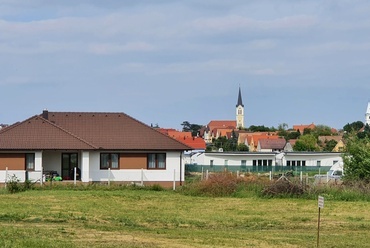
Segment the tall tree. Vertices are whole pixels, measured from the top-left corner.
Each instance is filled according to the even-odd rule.
[[[330,140],[326,142],[324,147],[323,150],[326,151],[330,152],[333,151],[334,147],[336,146],[338,142],[335,140]]]
[[[317,145],[317,138],[313,135],[311,134],[301,135],[300,137],[296,142],[293,149],[296,151],[318,151],[319,149]]]
[[[344,131],[348,133],[354,132],[358,132],[360,129],[364,127],[364,123],[361,121],[356,121],[351,123],[346,124],[343,128]]]
[[[198,135],[200,128],[201,130],[202,125],[196,124],[192,124],[187,121],[185,121],[181,124],[183,127],[182,131],[185,132],[191,132],[193,137]]]
[[[362,139],[358,138],[356,134],[353,131],[346,139],[346,146],[345,151],[343,155],[344,168],[345,172],[344,175],[344,179],[350,181],[363,181],[369,184],[370,180],[370,138],[366,137]]]

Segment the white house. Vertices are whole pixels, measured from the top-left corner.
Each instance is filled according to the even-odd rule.
[[[7,180],[7,176],[14,174],[20,179],[25,181],[27,174],[30,180],[40,180],[44,171],[56,171],[65,180],[71,180],[76,177],[84,183],[109,181],[124,182],[145,182],[145,184],[159,184],[163,186],[171,186],[174,180],[179,186],[184,180],[184,166],[182,158],[184,150],[192,150],[188,146],[159,132],[152,128],[123,113],[98,113],[76,112],[53,112],[43,111],[43,113],[0,130],[0,182]]]

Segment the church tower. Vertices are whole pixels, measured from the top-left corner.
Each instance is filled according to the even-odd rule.
[[[365,116],[365,126],[366,124],[370,125],[370,102],[368,102],[368,104]]]
[[[236,116],[237,128],[242,129],[240,128],[244,128],[244,106],[242,101],[241,90],[240,86],[239,85],[239,89],[238,100],[236,106]],[[369,113],[370,115],[370,112]]]

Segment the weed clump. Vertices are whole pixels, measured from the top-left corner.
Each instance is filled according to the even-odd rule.
[[[9,193],[13,194],[21,192],[32,189],[33,187],[33,185],[31,181],[27,180],[25,182],[21,183],[19,178],[15,177],[17,176],[13,174],[7,182],[6,188]]]
[[[262,191],[262,195],[265,196],[273,197],[282,196],[300,196],[305,194],[306,193],[306,189],[302,183],[298,182],[293,182],[287,179],[281,179],[283,180],[278,180],[266,186],[265,187]]]
[[[257,181],[256,177],[252,175],[248,175],[243,177],[239,177],[236,175],[229,172],[210,174],[208,178],[198,181],[190,183],[182,188],[182,193],[195,196],[203,196],[218,197],[233,196],[238,195],[237,193],[246,189],[248,184],[255,184]]]

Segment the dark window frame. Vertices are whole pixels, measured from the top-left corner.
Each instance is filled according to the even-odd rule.
[[[25,170],[30,171],[35,171],[35,153],[26,153],[25,156]],[[34,167],[30,168],[28,166],[29,161],[28,156],[32,156],[31,161],[32,159],[33,166]]]
[[[100,170],[109,170],[107,169],[115,170],[119,170],[120,168],[120,154],[118,153],[100,153]],[[109,163],[107,167],[103,167],[102,165],[103,159],[102,160],[103,155],[108,155],[109,157],[107,162]],[[117,157],[117,168],[112,167],[112,155],[116,155]]]
[[[147,156],[147,169],[150,170],[166,170],[167,166],[166,162],[167,158],[166,153],[148,153]],[[154,167],[150,167],[150,163],[152,162],[150,158],[150,156],[153,156],[154,154]],[[160,162],[164,162],[164,167],[158,167],[160,166]],[[162,155],[164,159],[164,161],[160,161],[159,158]]]

